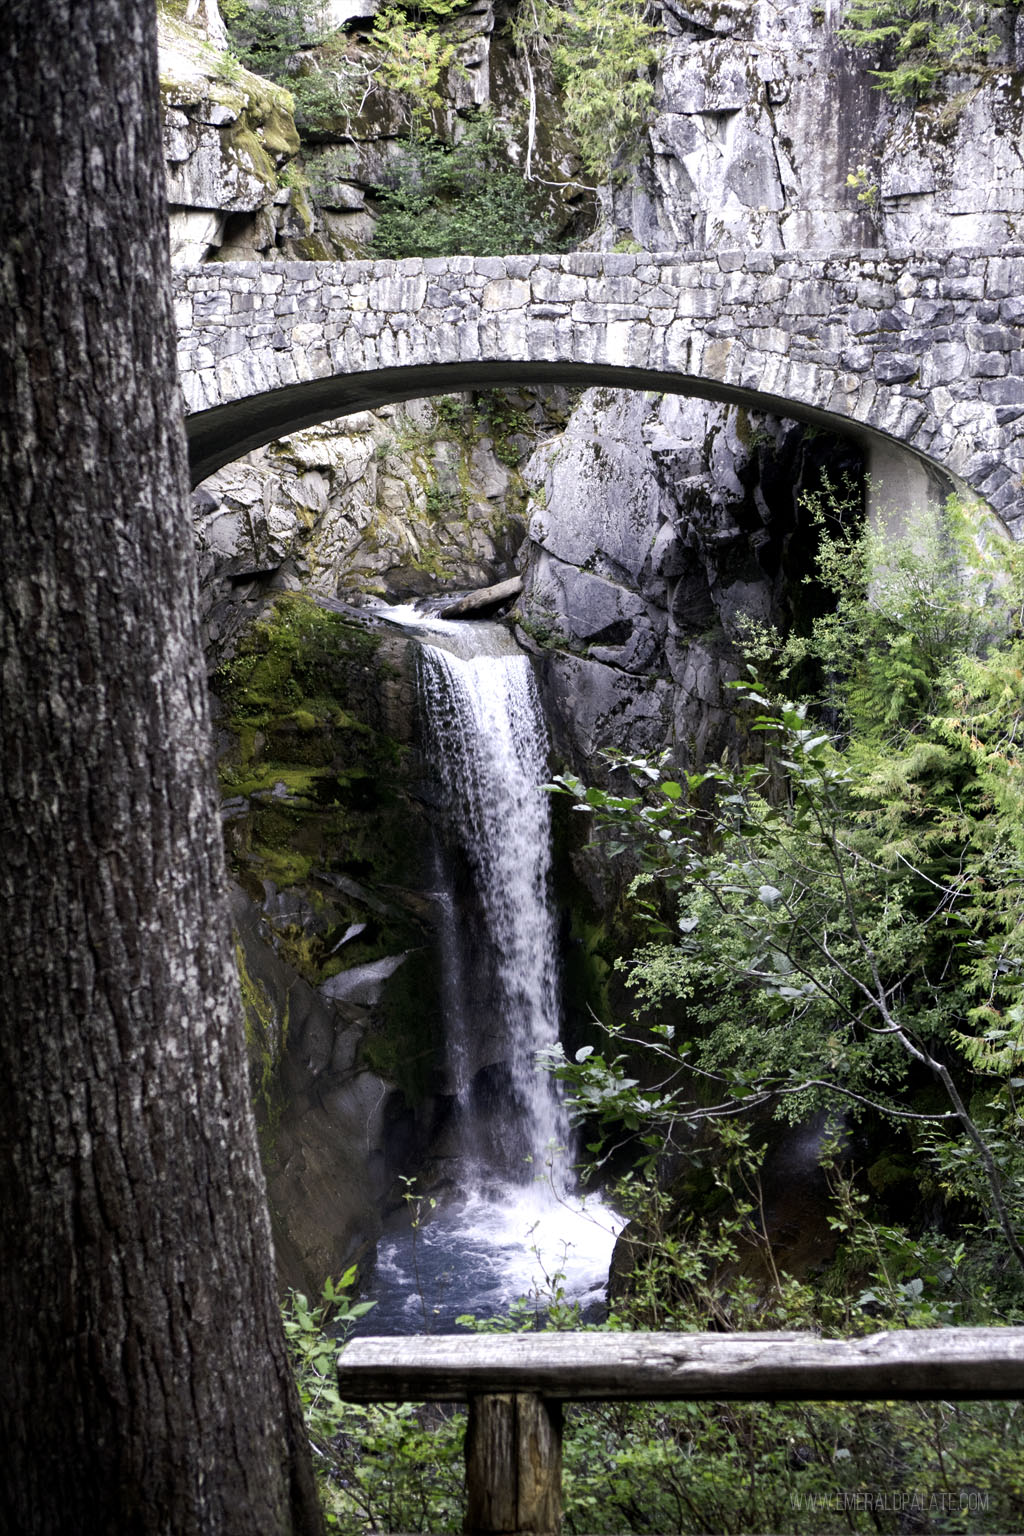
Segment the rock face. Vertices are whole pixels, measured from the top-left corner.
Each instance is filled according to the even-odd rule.
[[[561,754],[593,775],[604,771],[597,754],[615,748],[652,753],[671,748],[677,760],[693,765],[736,743],[733,711],[722,686],[738,674],[738,643],[751,622],[787,628],[798,614],[803,578],[810,570],[814,546],[812,519],[801,500],[804,490],[818,491],[826,469],[837,484],[859,480],[860,460],[856,447],[827,435],[808,437],[798,425],[722,408],[716,421],[692,410],[692,401],[670,396],[655,405],[639,395],[594,391],[585,396],[561,442],[535,455],[531,470],[544,476],[544,492],[530,520],[521,624],[526,643],[535,646]]]
[[[895,102],[876,89],[869,71],[878,61],[841,43],[837,35],[843,7],[834,1],[815,7],[796,0],[725,4],[663,0],[659,7],[667,36],[649,137],[650,151],[632,180],[615,191],[605,241],[630,235],[648,249],[711,248],[829,249],[871,246],[950,250],[975,245],[991,250],[1014,240],[1017,219],[1024,206],[1024,170],[1014,147],[1021,140],[1022,110],[1016,61],[1021,23],[1016,13],[992,10],[992,30],[1003,29],[1003,47],[985,68],[949,78],[931,103]]]
[[[527,486],[517,464],[537,438],[563,425],[569,406],[564,390],[541,397],[525,392],[444,397],[386,407],[297,433],[230,465],[208,479],[193,498],[206,642],[215,663],[272,590],[304,590],[324,596],[402,601],[432,593],[487,586],[507,574],[523,538]]]
[[[241,68],[219,43],[161,11],[159,15],[161,76],[172,264],[185,267],[219,253],[237,256],[324,254],[323,248],[308,244],[313,218],[297,184],[289,185],[289,167],[300,148],[289,93]]]

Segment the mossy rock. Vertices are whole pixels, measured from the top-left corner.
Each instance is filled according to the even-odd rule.
[[[399,1087],[413,1109],[436,1092],[438,1071],[444,1058],[443,1023],[440,1000],[441,991],[437,956],[432,948],[425,947],[410,955],[388,980],[377,1021],[361,1046],[361,1064]]]

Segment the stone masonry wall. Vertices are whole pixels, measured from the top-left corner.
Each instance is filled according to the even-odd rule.
[[[599,382],[696,394],[832,426],[881,434],[921,455],[987,501],[1017,535],[1023,526],[1020,488],[1024,464],[1024,249],[1012,246],[998,256],[964,251],[946,257],[870,251],[837,254],[750,252],[522,256],[377,262],[206,265],[178,278],[179,363],[188,411],[202,415],[190,428],[197,474],[297,426],[406,395],[508,380]]]

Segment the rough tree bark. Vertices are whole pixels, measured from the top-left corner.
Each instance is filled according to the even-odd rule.
[[[0,977],[0,1528],[26,1536],[315,1532],[321,1527],[307,1449],[275,1304],[268,1223],[247,1091],[244,1045],[222,896],[221,840],[208,765],[208,728],[186,507],[186,461],[171,328],[153,0],[9,0],[0,29],[0,140],[6,149],[0,208],[5,247],[0,259],[0,770]]]

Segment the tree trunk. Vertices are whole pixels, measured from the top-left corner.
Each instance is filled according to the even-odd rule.
[[[276,1306],[267,1215],[246,1082],[245,1053],[222,894],[223,874],[186,507],[186,456],[173,354],[153,0],[12,0],[0,29],[0,140],[6,148],[0,207],[6,249],[0,259],[0,772],[0,900],[0,1298],[5,1349],[0,1379],[0,1528],[26,1536],[315,1532],[321,1527],[308,1453]]]

